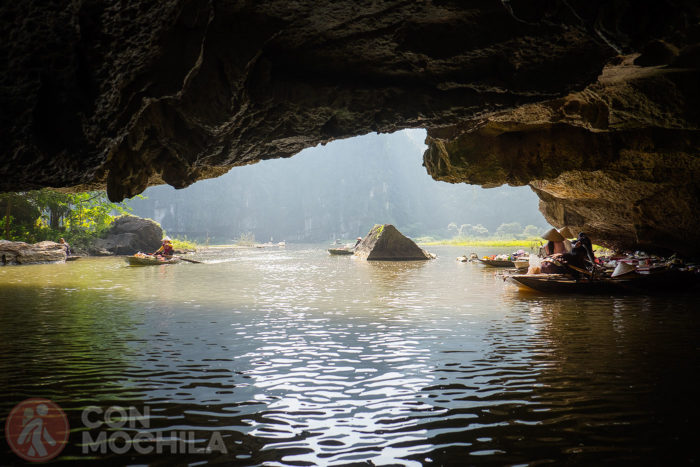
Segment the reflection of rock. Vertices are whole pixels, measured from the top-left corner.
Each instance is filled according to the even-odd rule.
[[[34,244],[30,244],[23,242],[12,242],[5,240],[0,240],[0,265],[9,264],[32,264],[65,261],[66,257],[66,253],[64,247],[58,243],[48,241],[44,241]]]
[[[355,249],[355,255],[367,260],[384,260],[397,261],[426,260],[434,258],[434,256],[418,247],[413,241],[403,235],[392,225],[387,224],[382,225],[375,225],[368,234]]]
[[[161,227],[154,221],[134,216],[123,216],[116,219],[109,230],[106,238],[101,239],[97,239],[89,250],[92,255],[130,255],[139,251],[146,252],[153,252],[159,248],[163,234]]]

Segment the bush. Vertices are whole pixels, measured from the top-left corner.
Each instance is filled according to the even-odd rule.
[[[196,242],[188,240],[186,236],[182,239],[173,238],[172,241],[173,248],[177,250],[196,250],[198,246]]]
[[[235,243],[238,245],[243,246],[254,246],[256,242],[255,235],[251,232],[245,232],[247,233],[242,233],[238,238]]]

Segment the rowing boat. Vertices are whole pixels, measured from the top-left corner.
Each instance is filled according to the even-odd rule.
[[[522,289],[548,293],[565,293],[598,294],[615,293],[649,294],[687,290],[700,284],[700,278],[696,273],[673,270],[669,270],[651,274],[635,274],[617,278],[604,277],[591,279],[587,278],[575,279],[569,276],[561,274],[534,274],[512,275],[505,276],[509,281],[517,285]]]
[[[332,248],[328,249],[329,254],[334,255],[350,255],[354,254],[354,251],[343,248]]]
[[[479,261],[484,264],[488,266],[495,267],[508,267],[512,268],[515,267],[515,263],[513,261],[507,260],[495,260],[483,259],[479,258]]]
[[[146,266],[151,265],[172,264],[180,263],[181,259],[174,256],[168,259],[158,256],[141,255],[137,254],[138,255],[129,256],[125,258],[127,263],[132,266]]]

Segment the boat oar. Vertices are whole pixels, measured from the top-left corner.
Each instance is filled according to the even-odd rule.
[[[202,261],[198,261],[182,257],[179,258],[183,261],[184,261],[197,264],[203,264],[203,262]]]
[[[586,275],[590,278],[594,277],[593,276],[593,273],[585,269],[581,268],[568,264],[566,264],[566,266],[573,270],[578,271],[576,272],[582,273]]]

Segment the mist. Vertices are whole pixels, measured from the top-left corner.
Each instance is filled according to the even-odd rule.
[[[135,214],[157,220],[170,235],[214,243],[229,243],[246,234],[253,234],[258,241],[320,242],[364,236],[375,223],[391,223],[409,237],[451,238],[460,228],[463,235],[490,236],[508,231],[519,232],[529,226],[531,231],[543,231],[547,224],[538,209],[538,197],[527,187],[502,187],[486,189],[477,186],[439,182],[432,179],[422,166],[422,155],[425,150],[425,130],[414,129],[388,134],[368,134],[307,149],[292,158],[263,161],[254,165],[235,168],[219,178],[200,181],[185,189],[177,190],[169,186],[151,187],[144,192],[145,199],[134,199],[129,202]]]

